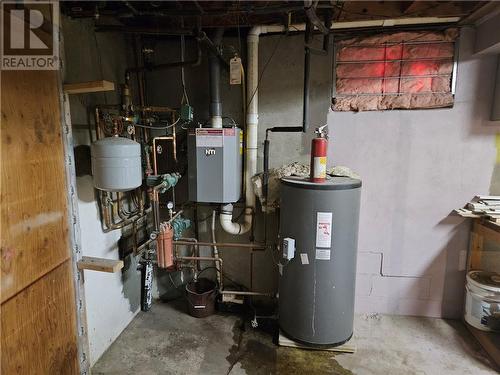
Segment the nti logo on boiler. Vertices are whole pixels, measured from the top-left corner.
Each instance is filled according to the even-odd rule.
[[[3,35],[1,39],[1,69],[6,70],[59,70],[59,44],[58,40],[59,24],[59,3],[39,1],[35,2],[17,2],[3,1],[2,6],[2,29]]]

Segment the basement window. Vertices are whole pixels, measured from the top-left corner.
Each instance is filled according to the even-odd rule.
[[[352,38],[335,43],[335,59],[334,63],[335,87],[331,108],[335,111],[356,111],[406,109],[440,108],[453,106],[456,64],[455,43],[459,32],[455,29],[448,29],[444,31],[412,32],[401,32]]]

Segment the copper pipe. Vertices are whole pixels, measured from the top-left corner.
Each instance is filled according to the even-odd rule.
[[[144,199],[143,192],[141,188],[137,188],[139,189],[136,189],[139,208],[139,213],[142,215],[144,211]]]
[[[161,231],[157,238],[157,246],[156,250],[157,256],[157,264],[159,268],[164,268],[163,265],[163,234]]]
[[[121,202],[123,197],[121,192],[117,192],[116,195],[116,202],[118,217],[119,215],[120,219],[125,220],[128,218],[124,215],[123,210],[122,202]]]
[[[95,126],[96,136],[96,140],[98,140],[102,138],[102,136],[100,126],[100,111],[99,106],[96,106],[95,109],[94,116]]]
[[[181,260],[188,260],[207,261],[212,261],[219,262],[220,266],[220,272],[222,276],[223,274],[223,261],[221,258],[209,257],[192,257],[188,256],[186,257],[178,257],[177,256],[176,261]],[[221,277],[219,288],[221,291],[223,288],[223,277]]]
[[[135,255],[139,255],[146,247],[154,241],[156,241],[156,238],[155,240],[151,239],[148,239],[145,243],[141,244],[137,249],[135,253]]]
[[[172,140],[173,148],[173,153],[174,161],[177,162],[176,142],[176,135],[175,126],[173,126],[172,129],[172,134],[173,142]],[[175,124],[176,119],[175,118],[175,112],[173,115],[173,121]]]
[[[190,260],[209,261],[217,261],[221,263],[222,265],[223,261],[221,258],[209,257],[196,257],[188,256],[184,256],[182,257],[177,257],[177,260]]]
[[[173,266],[174,265],[173,254],[173,243],[172,245],[173,237],[174,233],[172,228],[168,225],[165,230],[164,241],[164,257],[165,267],[168,268]]]
[[[230,243],[216,242],[218,243],[210,242],[202,242],[192,243],[187,241],[179,240],[177,241],[173,241],[174,246],[175,245],[185,245],[202,246],[206,246],[210,247],[214,246],[232,248],[237,248],[239,247],[244,248],[248,248],[256,250],[264,250],[267,248],[263,245],[259,244],[248,243],[250,244],[242,243]]]
[[[222,294],[231,294],[238,295],[257,296],[267,296],[272,297],[275,295],[272,293],[257,292],[249,291],[235,291],[227,290],[223,290],[219,292]]]
[[[141,111],[148,112],[167,113],[171,113],[176,112],[176,110],[169,107],[159,106],[138,106],[137,109]]]
[[[188,242],[192,243],[196,243],[199,241],[195,238],[180,238],[179,240]],[[193,246],[193,249],[192,256],[196,256],[199,257],[200,255],[198,246]],[[178,257],[177,246],[175,246],[174,241],[173,241],[175,253],[175,256]],[[197,270],[199,271],[201,270],[201,266],[199,260],[197,263]],[[191,245],[187,245],[185,246],[189,246]]]
[[[151,207],[144,210],[143,214],[137,214],[122,221],[118,223],[113,223],[112,216],[113,208],[115,205],[103,202],[103,197],[106,193],[99,190],[99,200],[98,204],[100,208],[102,219],[103,217],[104,225],[103,232],[106,233],[114,230],[123,228],[131,224],[135,221],[138,221],[147,217],[147,215],[152,211]]]

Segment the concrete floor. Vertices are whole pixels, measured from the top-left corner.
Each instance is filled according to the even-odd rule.
[[[355,334],[352,341],[357,347],[356,354],[345,354],[278,347],[274,344],[270,327],[260,330],[253,329],[237,315],[221,314],[202,319],[193,318],[186,314],[185,301],[180,300],[168,303],[155,303],[150,312],[139,314],[94,366],[92,374],[145,374],[287,374],[333,374],[340,375],[355,374],[408,375],[412,374],[425,375],[477,375],[496,374],[479,345],[460,322],[437,319],[378,315],[358,315],[355,320]]]

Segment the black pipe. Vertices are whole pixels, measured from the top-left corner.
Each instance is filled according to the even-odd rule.
[[[216,45],[208,38],[205,32],[201,31],[197,34],[197,36],[196,37],[198,41],[207,47],[208,51],[218,58],[220,63],[221,63],[223,68],[228,71],[229,69],[229,64],[225,61]]]
[[[264,141],[264,147],[263,168],[263,182],[262,186],[263,192],[263,196],[265,197],[265,201],[266,207],[268,204],[267,200],[268,196],[268,188],[269,172],[268,174],[269,166],[269,149],[270,143],[269,139],[266,138]]]
[[[309,102],[310,80],[310,58],[311,53],[309,45],[312,40],[312,34],[314,29],[310,21],[308,19],[306,22],[305,32],[304,39],[305,37],[304,58],[304,70],[303,93],[303,113],[302,128],[302,132],[306,133],[309,126]]]
[[[132,26],[112,25],[96,25],[94,29],[96,33],[97,32],[119,32],[129,34],[156,35],[154,36],[178,36],[182,35],[189,36],[195,36],[196,34],[193,29],[171,28],[161,28],[139,27]]]
[[[319,50],[311,47],[310,45],[314,28],[309,18],[306,22],[305,35],[304,62],[304,73],[303,96],[303,115],[302,130],[305,134],[309,127],[310,82],[310,71],[311,53],[325,56],[329,54],[330,38],[330,32],[324,34],[323,41],[323,49]],[[324,29],[330,30],[332,23],[332,12],[327,12],[325,19]]]
[[[149,71],[165,70],[174,68],[178,67],[191,66],[196,66],[200,65],[201,61],[201,50],[199,42],[197,42],[197,57],[190,60],[180,61],[169,63],[165,63],[149,66],[144,66],[129,68],[126,70],[126,74],[129,73],[135,73]]]
[[[209,54],[209,78],[210,100],[210,117],[222,117],[222,109],[220,87],[220,62],[219,58],[220,52],[220,45],[221,45],[224,32],[224,28],[217,28],[212,39],[213,44],[217,50],[217,55],[213,54]]]

